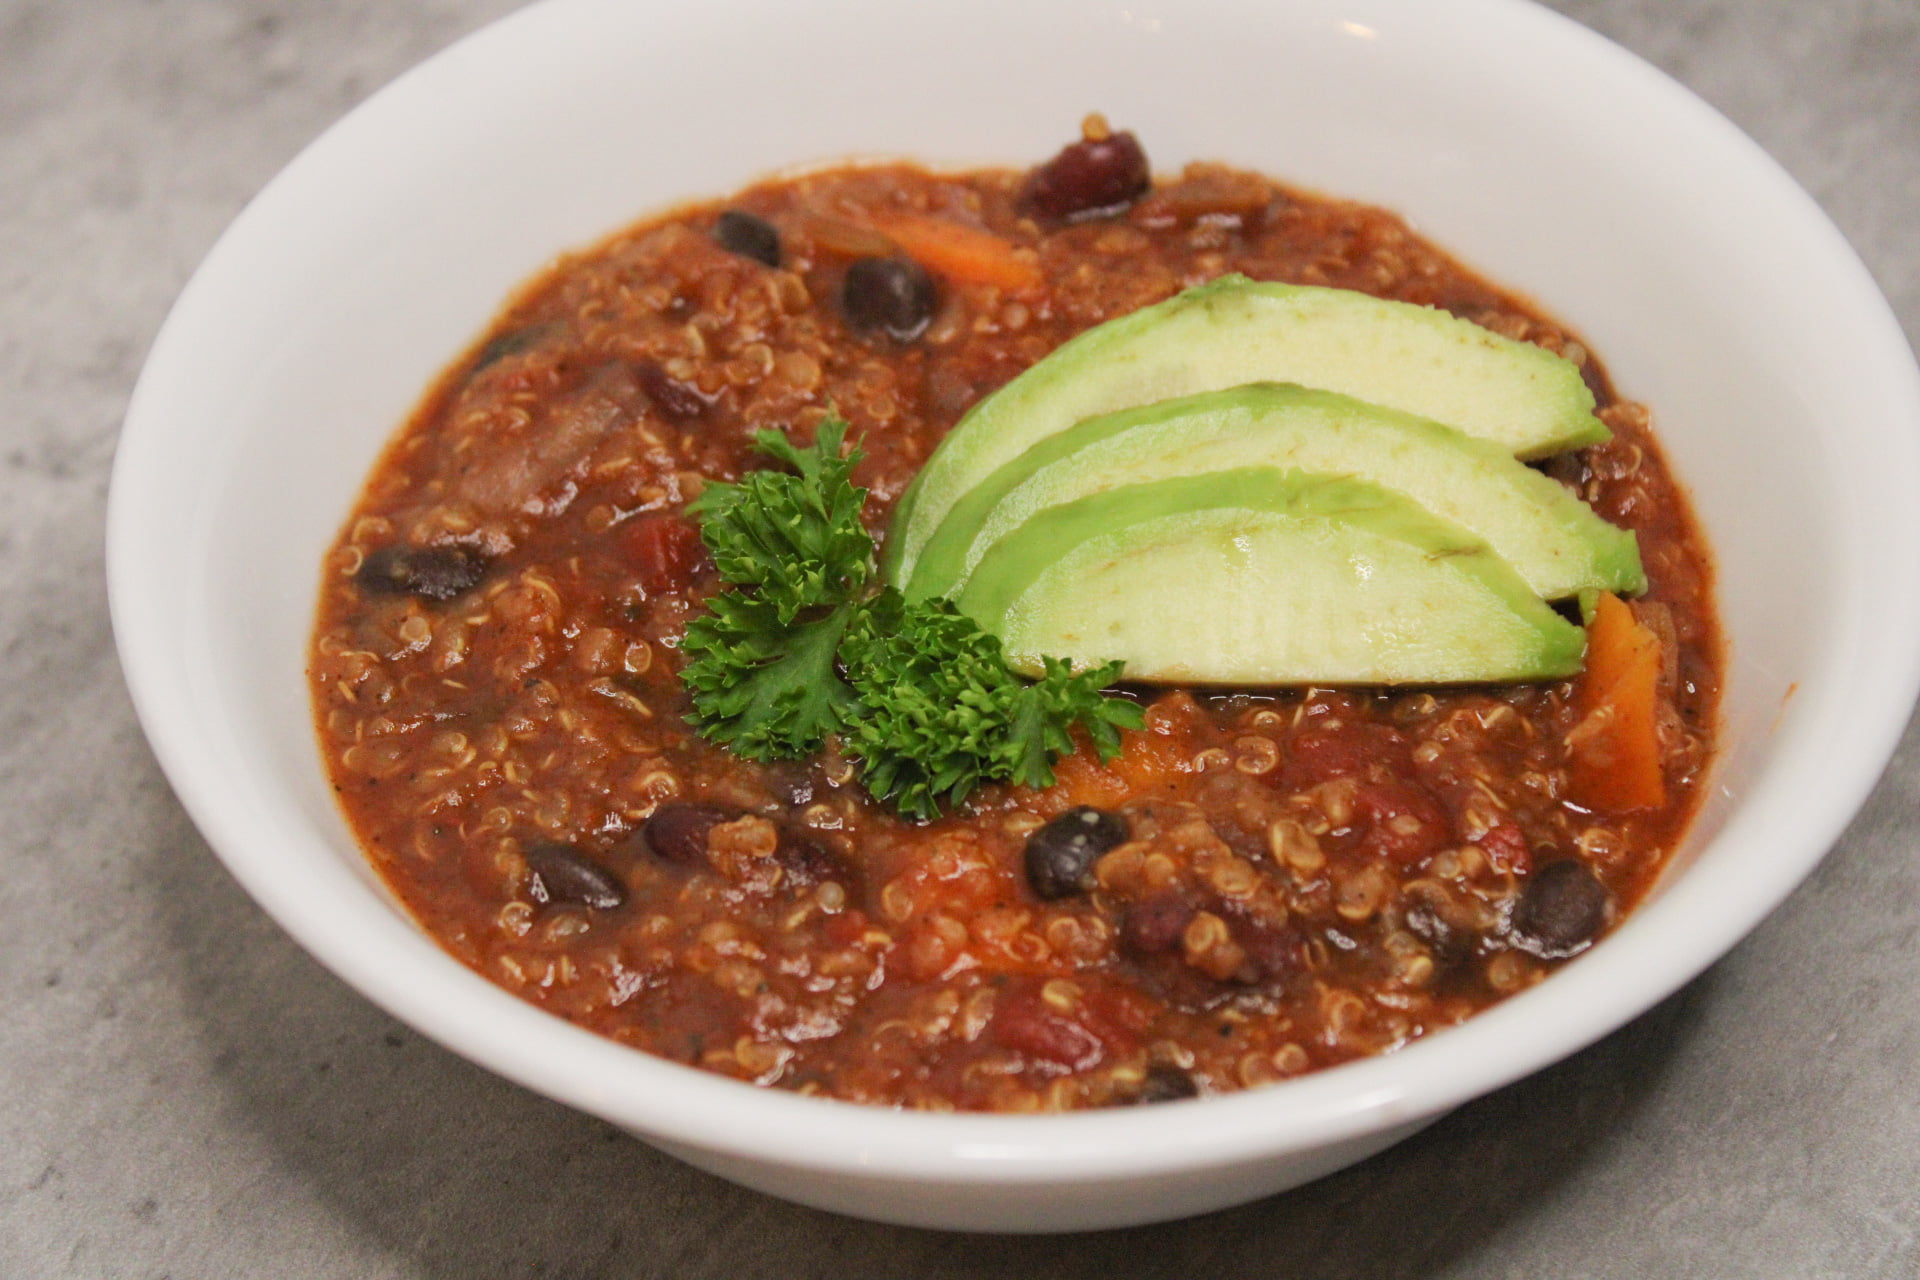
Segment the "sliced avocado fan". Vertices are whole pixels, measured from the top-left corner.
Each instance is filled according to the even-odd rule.
[[[1564,486],[1518,461],[1502,447],[1424,418],[1331,392],[1284,384],[1254,384],[1183,397],[1096,417],[1042,439],[961,495],[923,547],[904,590],[911,599],[954,594],[993,547],[1040,511],[1101,492],[1160,479],[1258,466],[1351,476],[1399,493],[1477,535],[1513,566],[1534,593],[1550,601],[1593,589],[1635,593],[1646,585],[1633,533],[1608,524]]]
[[[985,553],[958,598],[959,607],[999,638],[1014,669],[1038,675],[1041,654],[1070,658],[1077,665],[1122,659],[1129,679],[1206,685],[1439,684],[1540,679],[1571,675],[1581,667],[1585,634],[1539,599],[1514,570],[1480,538],[1392,490],[1350,478],[1255,466],[1123,486],[1041,510]]]
[[[894,586],[908,582],[923,547],[957,501],[988,476],[1041,440],[1088,418],[1175,397],[1257,381],[1286,381],[1338,392],[1435,420],[1492,441],[1520,458],[1535,458],[1607,439],[1607,430],[1593,414],[1593,396],[1574,364],[1531,344],[1514,341],[1437,309],[1384,300],[1346,290],[1258,282],[1230,275],[1086,331],[977,404],[940,444],[901,501],[887,546],[885,573]]]

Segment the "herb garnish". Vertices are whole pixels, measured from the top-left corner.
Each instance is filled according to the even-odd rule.
[[[1122,674],[1118,661],[1075,673],[1066,661],[1044,657],[1044,676],[1030,683],[1006,666],[1000,643],[942,597],[911,603],[890,587],[872,591],[877,575],[873,541],[859,520],[867,494],[850,480],[860,453],[839,454],[847,423],[834,416],[822,422],[813,445],[801,450],[777,431],[761,430],[754,439],[760,451],[794,469],[753,471],[736,483],[711,483],[690,507],[722,578],[734,588],[710,599],[710,612],[690,622],[681,647],[690,660],[681,675],[693,702],[692,721],[706,737],[756,762],[806,756],[838,733],[870,793],[912,819],[930,819],[986,781],[1006,780],[1037,788],[1053,785],[1053,764],[1074,746],[1073,729],[1083,730],[1104,761],[1119,753],[1119,730],[1143,727],[1139,706],[1099,692]]]

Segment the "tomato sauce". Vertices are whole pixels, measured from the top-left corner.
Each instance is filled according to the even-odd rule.
[[[427,930],[472,968],[544,1009],[645,1051],[771,1087],[895,1106],[1025,1111],[1160,1101],[1250,1087],[1411,1043],[1536,982],[1601,936],[1643,896],[1685,831],[1712,753],[1719,657],[1708,556],[1641,406],[1617,397],[1597,361],[1565,327],[1462,267],[1386,211],[1308,194],[1225,166],[1196,165],[1153,186],[1097,173],[1108,204],[1035,210],[1029,174],[854,166],[765,183],[631,227],[535,279],[433,390],[378,463],[326,563],[309,670],[319,737],[340,801],[374,864]],[[919,465],[966,408],[1076,333],[1225,273],[1354,289],[1443,308],[1580,364],[1615,438],[1543,466],[1607,518],[1636,532],[1652,585],[1632,614],[1661,643],[1656,714],[1664,804],[1610,808],[1577,790],[1584,680],[1455,689],[1134,690],[1147,720],[1110,763],[1076,753],[1046,791],[992,785],[933,823],[908,823],[865,796],[842,755],[759,766],[705,742],[687,725],[678,640],[718,584],[686,505],[708,483],[758,465],[750,435],[772,425],[806,442],[831,408],[849,421],[875,535]],[[849,301],[856,263],[903,256],[882,228],[933,220],[986,236],[1008,257],[978,280],[959,258],[879,277],[879,298]],[[1048,860],[1078,857],[1083,885],[1048,879]]]

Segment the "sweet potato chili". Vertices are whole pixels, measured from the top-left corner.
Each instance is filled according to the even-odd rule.
[[[1135,138],[1096,127],[1033,172],[847,166],[773,181],[640,223],[533,280],[437,384],[379,461],[326,564],[309,670],[320,741],[340,802],[378,871],[425,928],[465,964],[537,1006],[641,1050],[763,1085],[891,1106],[1028,1111],[1154,1102],[1252,1087],[1409,1044],[1538,981],[1594,942],[1641,898],[1684,832],[1712,752],[1719,656],[1708,556],[1640,405],[1617,398],[1596,358],[1555,321],[1468,271],[1392,215],[1209,163],[1154,182]],[[808,445],[830,412],[846,421],[867,532],[882,539],[893,505],[935,445],[968,407],[1077,333],[1225,273],[1339,287],[1443,309],[1580,365],[1613,440],[1541,464],[1609,521],[1635,532],[1651,586],[1643,596],[1598,602],[1583,676],[1547,683],[1449,688],[1121,689],[1141,717],[1107,762],[1085,745],[1057,760],[1049,787],[991,780],[928,822],[873,799],[838,735],[804,758],[755,763],[707,739],[690,721],[681,640],[722,586],[691,504],[710,485],[776,464],[753,445],[762,429]]]

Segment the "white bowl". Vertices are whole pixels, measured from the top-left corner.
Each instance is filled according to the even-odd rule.
[[[1673,991],[1725,952],[1809,872],[1868,792],[1898,737],[1920,675],[1920,379],[1896,322],[1834,227],[1768,158],[1710,109],[1642,63],[1565,20],[1510,0],[1057,0],[825,0],[800,7],[767,0],[549,0],[460,43],[388,87],[312,145],[235,221],[180,299],[154,347],[129,413],[114,475],[109,541],[113,619],[140,717],[181,799],[235,876],[303,946],[371,999],[452,1050],[729,1178],[806,1203],[891,1221],[972,1229],[1059,1230],[1160,1220],[1247,1200],[1323,1174],[1390,1144],[1450,1108],[1585,1046]],[[1628,396],[1646,401],[1717,550],[1729,657],[1722,754],[1706,811],[1658,894],[1611,936],[1541,986],[1408,1050],[1262,1090],[1193,1104],[1046,1118],[914,1115],[762,1091],[635,1053],[536,1011],[454,962],[400,912],[363,861],[331,799],[310,725],[303,661],[321,559],[376,452],[432,378],[481,328],[510,289],[558,253],[682,199],[721,194],[773,169],[857,155],[907,155],[944,165],[1037,160],[1094,108],[1139,132],[1159,168],[1212,157],[1392,207],[1495,279],[1527,292],[1586,336]]]

